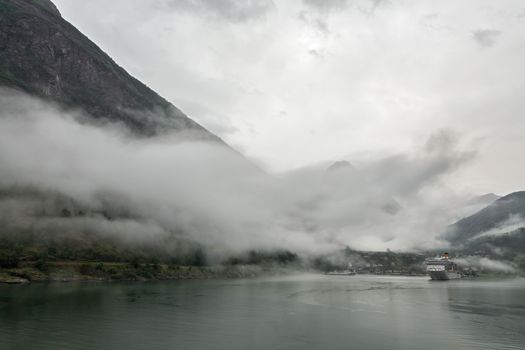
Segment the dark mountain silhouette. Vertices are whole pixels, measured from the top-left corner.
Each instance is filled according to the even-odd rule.
[[[138,80],[133,77],[117,64],[94,43],[63,18],[53,3],[48,0],[0,0],[0,84],[53,101],[67,108],[81,108],[98,123],[121,123],[137,135],[146,136],[175,131],[189,131],[193,137],[222,142],[220,139],[189,118],[181,111]]]
[[[472,215],[462,219],[450,226],[444,236],[446,239],[455,244],[463,243],[467,240],[490,230],[501,226],[514,216],[520,216],[525,218],[525,191],[519,191],[507,195],[498,199],[483,209]]]
[[[349,174],[355,173],[355,169],[351,163],[343,160],[344,161],[337,161],[332,164],[326,169],[326,173],[328,174],[336,172],[343,172]]]

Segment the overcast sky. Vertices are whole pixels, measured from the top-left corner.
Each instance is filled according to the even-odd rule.
[[[455,132],[464,148],[477,151],[476,157],[447,180],[450,186],[477,193],[494,192],[501,194],[524,189],[525,115],[525,1],[481,1],[295,0],[94,0],[88,1],[54,0],[63,16],[96,43],[128,71],[210,130],[270,171],[283,171],[318,162],[345,159],[358,166],[362,160],[411,151],[439,129],[448,129]]]

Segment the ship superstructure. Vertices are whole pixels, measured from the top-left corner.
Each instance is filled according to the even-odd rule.
[[[462,277],[461,272],[458,265],[454,261],[450,259],[448,253],[444,253],[441,257],[425,259],[426,269],[432,280],[443,280],[458,279]]]

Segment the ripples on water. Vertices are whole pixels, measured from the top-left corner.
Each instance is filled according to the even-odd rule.
[[[37,284],[25,286],[0,286],[0,349],[302,349],[525,349],[525,279],[431,282],[426,278],[413,277],[301,275],[262,279],[223,281],[177,281],[146,283],[82,284]]]

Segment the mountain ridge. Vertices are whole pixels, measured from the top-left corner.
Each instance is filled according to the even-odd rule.
[[[484,208],[474,214],[461,219],[456,222],[449,227],[444,235],[444,238],[454,244],[458,244],[475,237],[488,231],[496,228],[502,225],[514,215],[518,215],[525,218],[525,191],[517,191],[511,193],[496,200]]]
[[[192,131],[198,139],[209,140],[224,144],[222,140],[191,119],[180,110],[130,74],[93,42],[61,16],[56,6],[50,0],[0,0],[0,49],[3,53],[0,57],[0,84],[12,88],[53,101],[67,108],[81,108],[96,122],[109,123],[121,123],[135,134],[141,136],[149,136],[174,131]]]

